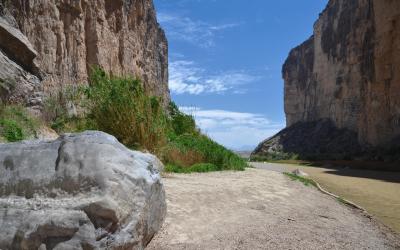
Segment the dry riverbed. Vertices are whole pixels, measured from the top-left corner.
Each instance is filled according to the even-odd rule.
[[[249,169],[244,172],[222,172],[202,174],[179,175],[173,174],[164,178],[167,195],[168,212],[166,220],[162,229],[155,237],[147,249],[157,250],[176,249],[400,249],[400,239],[388,229],[357,210],[349,208],[330,197],[321,193],[317,189],[304,186],[301,182],[293,181],[277,172],[255,169]]]

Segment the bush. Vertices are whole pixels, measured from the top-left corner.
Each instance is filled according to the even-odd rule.
[[[0,137],[4,138],[8,142],[14,142],[30,138],[35,138],[37,129],[39,126],[39,122],[34,118],[28,114],[24,107],[20,106],[12,105],[2,105],[0,108]]]
[[[14,142],[22,140],[26,137],[25,136],[23,132],[21,127],[18,125],[16,121],[12,120],[6,120],[0,120],[0,125],[2,128],[2,136],[9,142]]]
[[[97,128],[113,135],[124,144],[130,147],[139,148],[144,148],[154,153],[166,143],[166,136],[168,129],[168,123],[159,99],[154,97],[150,97],[145,94],[140,81],[129,77],[111,77],[99,68],[94,68],[90,80],[90,86],[85,91],[88,102],[87,109],[89,114],[89,118],[92,119]]]
[[[181,167],[176,165],[170,164],[166,165],[165,170],[166,172],[179,173],[191,173],[195,172],[198,173],[202,173],[214,171],[218,171],[220,170],[216,165],[208,163],[198,163],[200,164],[196,164],[190,167]]]
[[[196,126],[194,118],[192,116],[185,114],[179,110],[175,103],[171,102],[169,105],[169,111],[168,109],[171,119],[171,123],[173,131],[175,135],[192,134],[198,134],[199,132]]]
[[[215,142],[206,136],[201,134],[183,134],[172,139],[164,151],[163,159],[165,163],[180,166],[178,167],[189,168],[199,163],[208,163],[217,166],[217,170],[243,170],[248,165],[244,160],[234,153]],[[177,151],[180,153],[171,155],[173,151]],[[188,156],[194,156],[187,160]]]

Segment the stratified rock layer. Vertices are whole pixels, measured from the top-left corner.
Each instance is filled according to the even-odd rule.
[[[162,225],[166,212],[165,195],[159,172],[163,166],[154,156],[129,150],[111,136],[101,132],[84,132],[86,133],[66,135],[52,142],[46,141],[36,141],[8,144],[0,144],[0,249],[143,249]]]
[[[168,80],[168,47],[164,33],[157,23],[153,2],[149,0],[44,0],[18,0],[14,1],[0,0],[0,15],[24,34],[37,52],[35,61],[43,76],[42,89],[47,94],[65,85],[86,83],[92,66],[98,65],[108,72],[117,75],[131,75],[140,77],[143,81],[145,89],[149,93],[163,98],[165,103],[169,101]],[[3,51],[8,50],[11,59],[17,58],[32,59],[33,54],[27,49],[9,49],[12,45],[0,39],[0,47]],[[23,60],[16,60],[17,64],[24,68],[28,64]]]
[[[285,111],[287,119],[287,127],[300,122],[310,122],[322,119],[329,119],[339,128],[345,128],[356,132],[362,145],[384,145],[400,134],[400,1],[390,0],[330,0],[327,6],[314,26],[314,34],[307,42],[291,51],[289,56],[283,68],[283,75],[285,82]]]

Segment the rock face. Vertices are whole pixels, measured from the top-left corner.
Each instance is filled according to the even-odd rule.
[[[152,155],[128,150],[113,137],[100,132],[87,132],[79,134],[68,134],[54,141],[35,141],[10,144],[0,144],[0,249],[143,249],[162,225],[166,212],[165,194],[159,173],[163,165]]]
[[[362,148],[358,142],[357,134],[353,131],[346,129],[338,129],[331,120],[326,119],[314,122],[299,122],[281,131],[276,135],[264,141],[253,151],[252,156],[266,156],[277,157],[277,159],[291,158],[297,156],[303,159],[346,159],[350,158],[354,155],[358,155],[362,153]],[[285,153],[289,155],[284,156]]]
[[[359,143],[363,148],[389,145],[393,140],[400,135],[400,1],[390,0],[330,0],[326,8],[321,14],[314,26],[314,35],[304,43],[291,51],[283,67],[283,76],[285,83],[285,110],[288,128],[298,123],[306,124],[328,119],[339,129],[345,129],[356,133]],[[308,143],[307,139],[304,135],[302,143]]]
[[[21,103],[31,107],[32,108],[39,108],[39,106],[42,101],[42,96],[39,72],[34,60],[37,54],[32,45],[28,40],[15,26],[15,19],[3,10],[0,4],[0,98],[2,101],[14,103]]]
[[[0,0],[0,15],[9,25],[20,31],[32,45],[23,47],[19,46],[13,49],[9,38],[3,39],[4,30],[0,28],[0,47],[3,52],[7,51],[8,56],[20,66],[34,74],[38,72],[29,68],[34,57],[38,68],[43,76],[42,87],[45,94],[69,84],[79,84],[86,83],[92,66],[98,65],[108,72],[116,75],[127,74],[140,77],[143,81],[145,89],[151,94],[162,97],[165,102],[169,102],[168,79],[168,45],[163,31],[157,23],[153,2],[149,0],[55,0],[18,0],[14,1]]]
[[[314,35],[305,43],[292,51],[283,68],[283,75],[285,82],[285,111],[287,118],[287,125],[290,126],[298,122],[316,121],[323,118],[328,118],[339,128],[345,128],[355,131],[358,135],[360,143],[376,146],[387,143],[400,134],[400,2],[391,0],[357,0],[353,1],[337,0],[330,0],[327,6],[314,26]]]

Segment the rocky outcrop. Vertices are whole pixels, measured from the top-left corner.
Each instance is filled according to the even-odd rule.
[[[28,40],[15,26],[15,21],[13,17],[3,11],[0,4],[0,98],[2,101],[14,103],[21,103],[31,107],[33,109],[39,109],[42,101],[42,96],[39,71],[34,61],[37,54],[32,45]]]
[[[59,1],[53,0],[36,1],[32,0],[18,0],[14,1],[0,0],[0,16],[27,37],[32,46],[22,47],[13,48],[13,43],[8,42],[0,29],[0,48],[17,64],[35,75],[38,71],[30,69],[30,62],[34,57],[38,68],[43,76],[42,89],[46,95],[69,84],[86,84],[92,66],[98,65],[111,74],[120,75],[131,75],[140,77],[148,93],[154,95],[162,97],[165,102],[169,102],[168,79],[168,45],[163,31],[158,25],[154,8],[152,1],[144,0],[63,0]],[[37,56],[32,52],[37,50]],[[5,32],[7,36],[11,32]]]
[[[299,157],[302,159],[313,160],[321,159],[342,160],[347,159],[362,154],[362,148],[358,141],[357,134],[353,131],[346,129],[339,129],[334,125],[332,121],[327,119],[312,122],[300,122],[284,129],[274,136],[261,143],[253,152],[251,157],[255,159],[259,157],[272,160],[278,160]]]
[[[389,145],[393,139],[400,135],[400,1],[388,0],[330,0],[326,8],[320,15],[318,21],[314,24],[314,35],[304,43],[291,51],[283,67],[283,76],[285,83],[285,110],[287,121],[287,128],[299,123],[317,122],[328,118],[337,129],[343,129],[353,131],[357,135],[359,144],[364,148]],[[304,135],[304,144],[308,140]]]
[[[159,172],[163,166],[153,155],[131,151],[118,142],[114,137],[100,132],[84,132],[86,133],[65,135],[54,141],[35,141],[0,145],[0,249],[143,249],[160,228],[166,213],[165,195]]]

